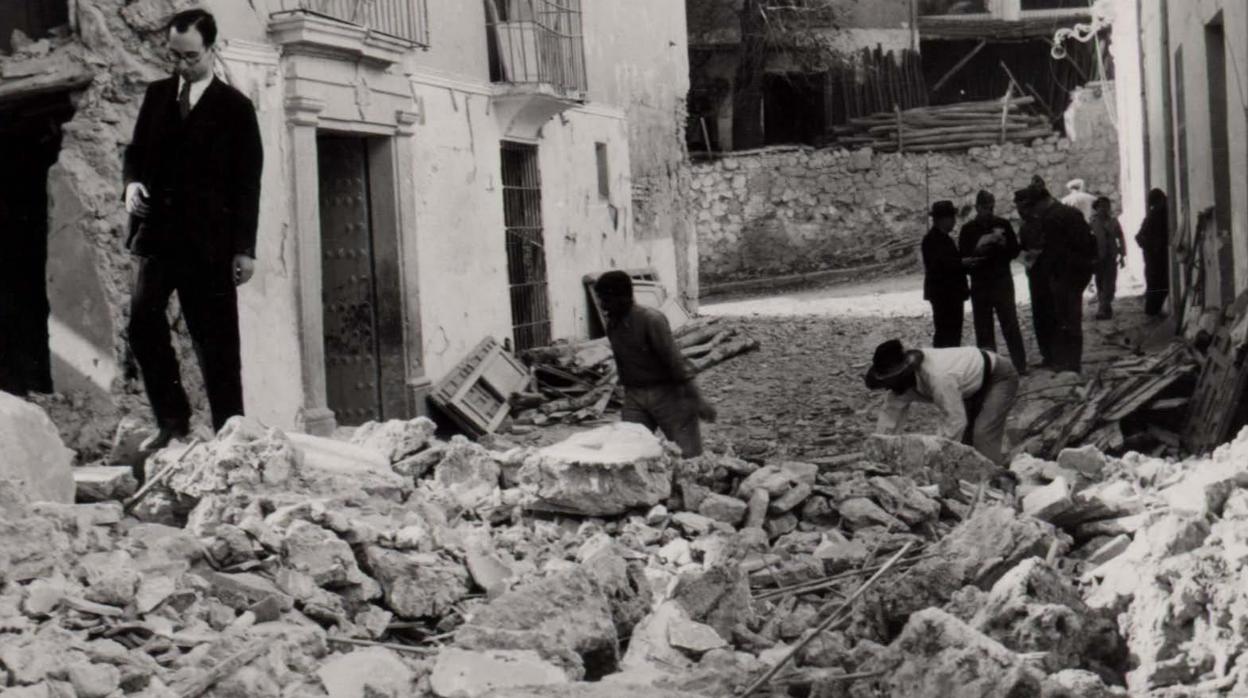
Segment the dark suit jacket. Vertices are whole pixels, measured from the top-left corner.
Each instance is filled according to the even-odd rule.
[[[1010,262],[1018,256],[1020,248],[1019,243],[1012,226],[1007,219],[994,216],[986,220],[976,218],[964,224],[960,232],[958,241],[959,251],[962,257],[984,257],[984,262],[979,266],[968,271],[973,285],[1011,277]],[[976,248],[981,238],[999,229],[1004,232],[1004,241],[1002,245],[992,247],[977,253]]]
[[[178,80],[176,76],[149,84],[140,110],[133,137],[124,157],[125,183],[142,182],[150,192],[149,215],[143,219],[132,217],[128,247],[137,255],[188,254],[203,260],[227,260],[240,253],[254,257],[263,153],[255,111],[250,100],[239,91],[214,77],[184,122],[179,115],[177,102]]]
[[[951,236],[932,227],[922,241],[921,250],[925,269],[924,290],[924,299],[931,301],[958,302],[970,297],[967,278],[958,249]]]

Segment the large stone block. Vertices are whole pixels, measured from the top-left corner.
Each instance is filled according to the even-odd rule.
[[[862,668],[867,671],[881,670],[887,672],[877,681],[856,683],[851,695],[865,698],[881,687],[884,695],[912,698],[983,698],[1039,696],[1043,674],[998,642],[938,608],[928,608],[912,615],[900,636],[879,656]]]
[[[629,423],[617,423],[577,434],[558,444],[540,450],[525,460],[517,478],[531,498],[527,506],[532,509],[593,516],[617,515],[637,507],[651,507],[671,496],[672,458],[654,434],[641,425]]]
[[[455,644],[462,648],[479,650],[492,649],[533,650],[564,669],[572,679],[580,679],[585,675],[600,676],[615,670],[619,657],[619,641],[609,601],[597,580],[584,570],[577,568],[564,573],[533,581],[501,595],[476,612],[455,633]]]
[[[74,502],[74,483],[72,473],[74,453],[64,445],[54,424],[40,407],[8,393],[0,391],[0,477],[17,481],[30,500],[35,501],[43,500],[70,503]]]
[[[351,439],[351,444],[377,452],[386,457],[390,463],[396,463],[404,458],[425,448],[436,431],[436,425],[427,417],[419,417],[412,420],[389,420],[385,422],[368,422],[357,428]]]
[[[876,434],[869,436],[864,445],[864,456],[868,460],[891,466],[897,474],[918,478],[946,476],[977,483],[998,472],[998,466],[971,447],[937,436],[921,434],[889,435]]]
[[[444,615],[458,601],[470,593],[469,575],[464,566],[437,553],[402,552],[371,545],[366,548],[366,564],[382,587],[387,605],[395,614],[408,619]]]

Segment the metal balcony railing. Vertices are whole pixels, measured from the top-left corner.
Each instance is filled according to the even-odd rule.
[[[405,40],[417,46],[427,47],[429,43],[427,0],[278,0],[279,8],[272,15],[301,13],[317,15],[353,24],[383,34]]]
[[[493,82],[520,84],[545,84],[568,96],[582,99],[587,88],[580,0],[485,0],[491,76]]]

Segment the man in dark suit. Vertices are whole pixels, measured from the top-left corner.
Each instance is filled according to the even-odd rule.
[[[957,210],[951,201],[944,200],[933,203],[930,213],[934,224],[922,241],[921,250],[925,269],[924,298],[932,304],[934,329],[933,348],[957,347],[961,345],[965,301],[969,295],[967,277],[957,245],[950,234],[956,225]]]
[[[236,286],[249,280],[253,272],[263,152],[253,105],[243,94],[212,76],[213,50],[217,32],[213,15],[198,9],[178,13],[168,27],[168,55],[176,75],[148,86],[124,162],[125,204],[132,216],[127,246],[138,258],[128,334],[159,429],[143,446],[149,451],[188,433],[191,413],[170,336],[167,314],[168,300],[175,290],[202,370],[214,428],[243,411]]]
[[[1012,226],[1007,220],[994,215],[995,197],[988,191],[980,190],[976,198],[976,217],[962,226],[959,236],[959,249],[970,276],[970,295],[977,346],[996,352],[994,316],[999,324],[1014,367],[1020,375],[1026,372],[1025,348],[1018,322],[1011,262],[1019,253],[1019,243]]]
[[[1047,353],[1042,342],[1041,348],[1054,371],[1080,372],[1082,352],[1082,294],[1090,282],[1097,258],[1096,244],[1088,224],[1079,210],[1055,200],[1047,190],[1030,187],[1015,193],[1016,204],[1030,234],[1026,236],[1039,239],[1039,251],[1030,272],[1037,275],[1040,284],[1047,284],[1051,321]],[[1035,243],[1023,242],[1025,248],[1034,249]],[[1033,305],[1033,312],[1037,312],[1038,305]]]

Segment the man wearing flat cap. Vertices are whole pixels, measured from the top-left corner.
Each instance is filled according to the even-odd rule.
[[[977,346],[996,352],[994,318],[998,322],[1013,364],[1020,374],[1026,371],[1025,348],[1018,321],[1011,261],[1019,255],[1019,242],[1009,221],[994,215],[995,201],[993,194],[981,189],[976,196],[976,217],[962,226],[958,239],[959,250],[969,271],[971,306]]]
[[[935,404],[943,416],[936,435],[972,446],[995,464],[1005,466],[1002,444],[1007,416],[1015,401],[1019,383],[1019,376],[1012,363],[993,352],[971,347],[941,348],[906,350],[899,339],[891,339],[876,347],[871,366],[863,379],[870,390],[889,389],[887,399],[879,414],[876,433],[896,434],[902,426],[911,403],[918,401]]]
[[[602,274],[595,282],[594,289],[607,319],[607,335],[614,356],[619,380],[624,389],[623,421],[642,424],[651,430],[659,429],[667,439],[677,444],[687,459],[701,455],[703,449],[699,420],[716,421],[716,410],[703,397],[694,379],[694,373],[675,341],[666,315],[656,309],[634,303],[632,279],[626,272],[615,270]]]
[[[964,302],[969,296],[967,277],[962,258],[951,234],[956,224],[957,211],[952,201],[942,200],[934,203],[929,212],[934,223],[922,241],[921,250],[925,270],[924,297],[932,306],[934,330],[933,346],[939,348],[960,346],[964,319]]]

